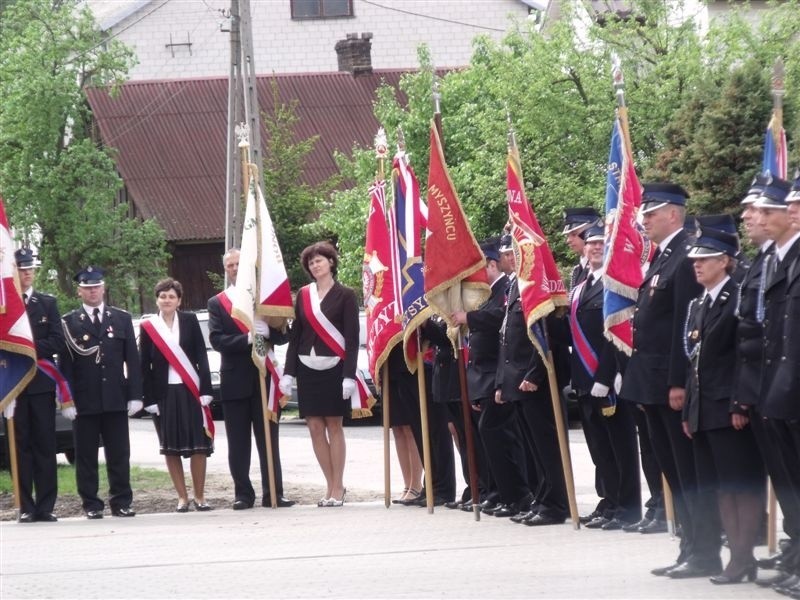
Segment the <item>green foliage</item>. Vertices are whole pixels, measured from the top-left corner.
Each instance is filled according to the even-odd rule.
[[[738,200],[760,163],[763,138],[772,104],[768,82],[774,60],[782,55],[787,66],[784,120],[790,144],[790,163],[800,158],[794,139],[800,137],[797,115],[800,92],[800,4],[793,0],[759,11],[760,23],[754,26],[738,9],[703,32],[684,10],[684,21],[673,17],[682,11],[682,1],[633,0],[634,19],[607,19],[601,24],[587,22],[582,2],[563,0],[562,19],[540,32],[521,22],[499,43],[485,37],[476,38],[470,66],[441,76],[443,139],[449,171],[477,238],[498,234],[505,221],[505,170],[508,109],[519,145],[527,193],[560,263],[573,262],[559,232],[563,207],[592,205],[602,210],[605,193],[606,161],[615,106],[610,67],[612,56],[618,56],[623,67],[633,147],[638,170],[647,178],[671,177],[685,184],[692,195],[691,212],[738,210]],[[399,92],[385,85],[377,93],[374,113],[392,139],[401,126],[410,158],[424,191],[427,172],[434,56],[420,49],[420,71],[403,76]],[[375,166],[367,151],[357,150],[354,160],[340,160],[343,176],[356,182],[354,189],[336,192],[323,217],[327,227],[348,241],[348,277],[355,281],[363,241],[368,183],[375,177]]]
[[[122,80],[132,61],[131,51],[116,41],[103,39],[87,9],[80,11],[77,0],[29,0],[8,5],[3,14],[3,34],[0,38],[0,97],[4,98],[0,118],[0,185],[12,225],[21,238],[38,246],[46,275],[36,284],[60,297],[62,311],[76,305],[72,274],[90,263],[105,268],[109,300],[120,306],[138,310],[138,288],[149,289],[164,270],[166,256],[162,232],[154,222],[131,220],[128,206],[115,200],[121,185],[112,157],[91,138],[91,120],[84,94],[86,85],[117,86]]]

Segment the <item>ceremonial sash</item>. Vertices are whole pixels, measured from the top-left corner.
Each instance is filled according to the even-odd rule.
[[[327,347],[331,349],[341,360],[345,360],[345,343],[344,336],[330,321],[321,309],[321,303],[315,284],[302,287],[299,293],[304,312],[311,326]],[[350,397],[352,418],[368,417],[372,415],[371,408],[376,402],[370,393],[362,374],[356,369],[356,392]]]
[[[56,398],[62,409],[74,406],[73,397],[67,381],[53,362],[45,359],[37,359],[37,365],[38,369],[51,379],[56,384]]]
[[[183,349],[170,333],[161,317],[154,317],[142,321],[141,326],[146,332],[160,352],[166,359],[169,364],[179,375],[182,381],[192,395],[200,405],[203,418],[203,426],[208,436],[213,439],[215,431],[210,409],[208,406],[202,406],[200,399],[200,380],[196,369]]]
[[[572,332],[573,344],[573,351],[576,352],[580,360],[588,374],[593,377],[597,370],[598,366],[598,356],[594,351],[584,333],[580,327],[577,317],[577,310],[582,292],[586,284],[586,279],[573,289],[570,311],[570,328]]]
[[[271,384],[268,393],[268,404],[269,418],[273,421],[277,423],[280,408],[286,405],[288,398],[280,393],[279,387],[280,379],[283,374],[283,369],[278,363],[270,343],[268,344],[267,359],[264,361],[266,368],[270,375]],[[233,308],[233,302],[226,290],[217,294],[217,297],[222,307],[231,318],[241,333],[246,334],[250,333],[248,326],[242,321],[234,316],[232,312]]]

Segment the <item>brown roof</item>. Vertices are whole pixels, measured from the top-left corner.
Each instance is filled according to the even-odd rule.
[[[137,213],[144,218],[154,217],[165,230],[168,241],[182,241],[222,239],[224,227],[228,78],[209,79],[132,82],[124,84],[119,95],[113,99],[104,89],[88,89],[88,99],[104,145],[115,149],[117,166]],[[373,111],[376,89],[383,81],[396,87],[404,70],[383,70],[355,77],[348,73],[333,73],[260,76],[257,81],[259,103],[262,111],[270,113],[273,105],[271,79],[276,78],[281,103],[298,101],[295,133],[299,141],[318,134],[319,140],[307,160],[304,177],[307,184],[318,184],[337,171],[333,156],[334,149],[349,153],[354,144],[371,146],[378,126]],[[262,127],[262,143],[266,135]]]

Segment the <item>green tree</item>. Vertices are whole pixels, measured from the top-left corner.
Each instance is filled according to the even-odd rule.
[[[0,188],[8,207],[10,221],[23,238],[38,245],[46,276],[40,278],[39,286],[61,295],[64,309],[76,303],[72,275],[85,265],[94,264],[106,268],[108,293],[116,304],[137,309],[139,285],[149,289],[164,269],[165,255],[163,233],[154,222],[131,220],[128,206],[116,200],[121,183],[110,154],[92,138],[91,116],[83,92],[88,85],[113,87],[121,83],[133,59],[131,51],[115,40],[109,40],[98,30],[90,12],[75,0],[28,0],[4,5],[0,43],[0,96],[3,100],[0,115]]]

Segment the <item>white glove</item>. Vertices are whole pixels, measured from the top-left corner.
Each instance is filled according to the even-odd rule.
[[[603,398],[607,397],[610,390],[609,386],[608,386],[597,382],[593,384],[590,394],[593,397]]]
[[[622,377],[621,373],[617,373],[614,380],[613,385],[615,393],[618,394],[620,393],[622,384]]]
[[[283,395],[287,396],[291,396],[294,379],[291,375],[283,375],[280,379],[279,385],[279,389]]]
[[[5,419],[10,419],[14,417],[14,415],[16,404],[16,399],[12,399],[8,404],[3,410],[3,415],[7,418]]]
[[[155,415],[160,415],[160,412],[157,404],[153,404],[145,407],[144,409],[147,413]]]
[[[201,395],[199,399],[200,399],[200,402],[203,407],[209,406],[210,404],[213,400],[213,396],[209,395]]]
[[[132,400],[127,403],[128,416],[131,417],[143,409],[143,402],[140,400]]]
[[[349,378],[343,378],[342,383],[342,396],[344,400],[349,400],[356,390],[356,380]]]
[[[74,421],[77,415],[77,409],[73,406],[69,406],[61,409],[61,413],[64,418],[70,421]]]
[[[257,319],[254,324],[255,333],[260,336],[265,338],[269,338],[270,334],[269,326],[263,320]]]

